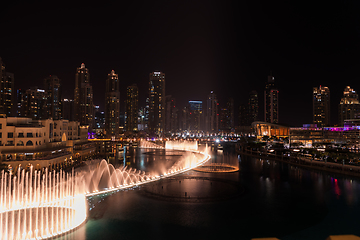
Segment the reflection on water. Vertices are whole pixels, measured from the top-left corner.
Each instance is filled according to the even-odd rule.
[[[206,173],[191,171],[184,174],[187,180],[171,182],[163,188],[155,183],[146,187],[161,191],[165,190],[172,194],[181,194],[186,191],[193,194],[202,195],[215,195],[221,193],[223,185],[211,185],[209,181],[191,180],[190,177],[205,177],[225,179],[234,182],[245,189],[245,193],[229,200],[197,203],[189,202],[176,202],[152,198],[140,193],[146,188],[119,192],[103,199],[89,214],[89,220],[84,226],[70,235],[74,239],[137,239],[141,238],[176,239],[186,239],[201,236],[201,239],[232,239],[236,233],[238,239],[248,239],[258,237],[277,237],[283,240],[290,239],[326,239],[327,235],[344,234],[351,234],[360,235],[360,230],[358,226],[360,185],[358,179],[313,171],[271,161],[236,155],[233,151],[214,151],[212,161],[238,164],[240,172],[222,174],[216,173]],[[147,152],[134,148],[124,150],[125,161],[120,161],[115,164],[124,164],[145,171],[151,171],[161,167],[170,167],[176,160],[179,153],[159,151]]]

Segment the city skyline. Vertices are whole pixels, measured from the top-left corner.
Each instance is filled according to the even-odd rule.
[[[225,102],[229,96],[234,98],[235,109],[247,99],[248,92],[255,90],[259,93],[259,104],[261,109],[263,104],[263,87],[267,75],[272,71],[279,87],[280,97],[279,115],[280,122],[296,125],[312,121],[312,111],[305,111],[312,108],[311,91],[314,86],[325,85],[332,89],[343,88],[347,85],[360,90],[357,74],[359,63],[357,57],[360,52],[358,37],[355,23],[359,17],[354,10],[360,7],[355,3],[329,4],[325,6],[318,4],[307,5],[293,2],[285,4],[247,1],[243,3],[233,2],[199,2],[190,4],[146,2],[136,7],[134,3],[101,5],[87,4],[76,4],[71,8],[60,4],[55,9],[47,3],[6,3],[2,5],[0,18],[7,36],[0,39],[0,55],[6,64],[7,70],[15,75],[15,88],[27,88],[40,85],[47,75],[57,75],[62,81],[65,90],[62,94],[72,96],[74,69],[84,62],[91,71],[93,88],[100,94],[94,94],[94,103],[104,109],[102,104],[105,87],[102,83],[112,68],[119,74],[122,103],[128,86],[136,82],[140,94],[147,91],[148,73],[157,70],[167,73],[167,89],[177,101],[178,106],[184,106],[188,100],[195,99],[205,100],[210,90],[216,90],[220,104]],[[342,93],[333,91],[332,99],[335,103],[340,101]],[[121,11],[120,17],[108,16],[108,9]],[[140,95],[139,103],[141,107],[146,99]],[[331,118],[334,124],[338,119],[335,113]],[[154,34],[161,34],[162,38],[150,38]],[[114,34],[114,38],[103,38],[110,33]],[[337,106],[332,106],[332,113],[337,112]],[[77,34],[80,30],[87,34]],[[31,14],[40,11],[41,15]],[[261,110],[259,118],[263,119]],[[85,9],[79,12],[75,9]]]

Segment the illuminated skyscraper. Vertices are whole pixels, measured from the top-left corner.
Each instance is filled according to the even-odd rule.
[[[264,112],[265,122],[274,123],[279,123],[279,103],[278,94],[279,92],[275,86],[275,83],[274,78],[271,74],[268,78],[267,85],[266,83],[264,94]]]
[[[137,131],[138,129],[138,123],[137,125],[138,119],[138,88],[136,84],[127,87],[126,109],[126,119],[125,121],[126,131]]]
[[[47,108],[49,112],[49,117],[53,119],[54,120],[58,120],[62,118],[61,113],[61,89],[60,80],[57,76],[53,75],[50,75],[44,79],[44,89],[47,94]]]
[[[339,107],[339,125],[342,126],[344,125],[344,120],[359,118],[360,118],[360,106],[358,94],[349,86],[346,86],[343,93],[343,97],[340,102]]]
[[[207,102],[206,117],[206,121],[205,119],[206,125],[206,131],[211,132],[218,132],[219,130],[219,122],[218,105],[219,105],[217,100],[216,95],[212,90],[211,92],[208,96]]]
[[[93,95],[93,90],[89,80],[89,72],[84,63],[83,62],[77,70],[75,77],[74,103],[74,120],[80,122],[81,125],[89,125],[89,132],[93,129],[94,114]]]
[[[328,87],[323,86],[319,85],[321,86],[319,88],[315,87],[313,89],[313,123],[318,125],[316,126],[320,127],[329,126],[330,124],[330,92]]]
[[[47,94],[45,90],[37,88],[38,87],[33,87],[31,88],[26,90],[25,94],[23,96],[24,111],[23,116],[38,120],[48,119],[49,117],[49,112],[47,106]]]
[[[14,114],[14,101],[15,97],[14,88],[14,74],[5,71],[5,66],[3,63],[1,57],[0,59],[0,113],[5,114],[8,116],[13,116]]]
[[[113,69],[108,75],[106,82],[105,97],[105,127],[106,135],[109,136],[115,136],[119,134],[120,112],[120,96],[119,83],[118,74],[114,74],[116,73]]]
[[[149,110],[148,129],[151,134],[157,134],[158,136],[162,136],[164,131],[165,125],[165,73],[159,72],[153,72],[149,74]]]

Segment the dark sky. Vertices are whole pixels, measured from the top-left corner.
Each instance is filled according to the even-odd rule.
[[[46,1],[40,2],[11,1],[8,5],[3,5],[0,9],[0,55],[5,63],[7,71],[15,73],[15,88],[42,87],[43,78],[50,74],[56,75],[62,80],[65,96],[73,97],[75,70],[83,61],[90,72],[90,81],[94,89],[94,103],[104,107],[104,86],[107,75],[113,68],[120,76],[122,101],[125,100],[125,91],[127,86],[135,83],[139,86],[140,105],[144,106],[147,93],[149,73],[158,69],[166,73],[166,94],[175,97],[179,108],[184,106],[188,100],[204,100],[212,89],[218,96],[220,105],[224,107],[228,97],[234,97],[236,107],[246,100],[250,91],[256,89],[259,93],[261,119],[263,115],[263,92],[268,73],[272,71],[280,93],[280,122],[293,126],[312,122],[312,88],[321,84],[329,87],[331,92],[332,118],[333,124],[337,123],[337,107],[346,84],[360,92],[359,72],[360,62],[360,8],[358,3],[347,1],[336,3],[328,2],[318,3],[299,1],[290,1],[279,3],[271,1],[165,1],[161,2],[147,1],[136,1],[111,3],[105,1],[70,3]]]

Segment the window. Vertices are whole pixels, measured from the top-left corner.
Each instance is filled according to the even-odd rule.
[[[8,132],[8,138],[13,138],[13,132]]]
[[[0,124],[0,129],[2,129],[2,124]]]
[[[17,144],[17,146],[24,146],[24,145],[23,141],[19,141]]]
[[[27,133],[27,137],[30,138],[28,137],[33,137],[33,133]]]
[[[24,137],[24,133],[19,133],[18,136],[19,138],[23,138]]]
[[[30,139],[28,142],[27,140],[26,146],[33,146],[33,143]]]

